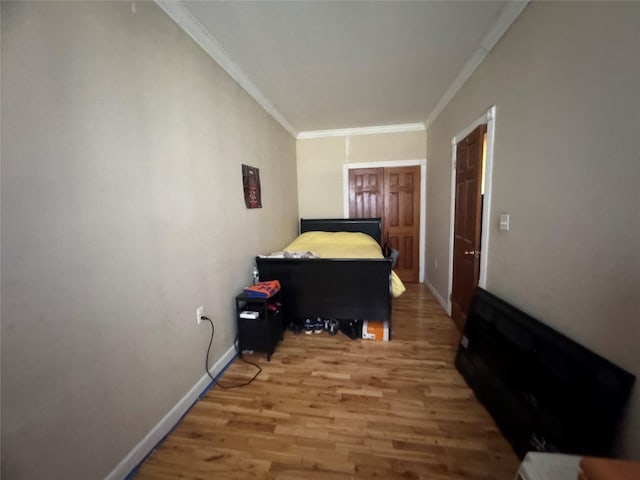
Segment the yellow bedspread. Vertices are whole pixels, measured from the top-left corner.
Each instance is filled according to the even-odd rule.
[[[310,251],[322,258],[384,258],[380,245],[370,236],[363,233],[351,232],[330,232],[314,231],[304,233],[297,237],[294,241],[284,248],[284,251],[293,252],[299,252]],[[392,270],[391,275],[391,288],[393,297],[397,297],[404,293],[406,289],[399,277]]]

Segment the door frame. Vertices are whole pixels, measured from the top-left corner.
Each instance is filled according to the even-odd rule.
[[[476,128],[480,125],[486,123],[487,127],[486,135],[487,141],[486,149],[485,182],[485,189],[482,213],[480,256],[480,269],[478,286],[486,288],[487,271],[490,233],[490,212],[492,192],[492,180],[494,149],[496,106],[494,105],[487,110],[485,114],[454,136],[451,141],[452,150],[451,171],[451,183],[450,224],[448,269],[449,273],[447,299],[447,312],[450,317],[452,312],[453,266],[454,230],[455,218],[456,176],[456,165],[457,143],[465,138]]]
[[[343,218],[349,218],[349,170],[363,168],[386,168],[412,166],[420,166],[420,214],[419,255],[419,282],[424,284],[425,268],[424,270],[425,247],[426,204],[426,178],[427,172],[426,167],[427,159],[417,159],[415,160],[404,160],[390,161],[347,163],[343,164]]]

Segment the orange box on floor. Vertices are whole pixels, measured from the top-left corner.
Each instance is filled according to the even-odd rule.
[[[381,341],[389,341],[389,326],[387,321],[371,321],[363,320],[362,337],[364,339],[369,339]]]

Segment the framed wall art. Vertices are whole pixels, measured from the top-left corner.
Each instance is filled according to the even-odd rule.
[[[261,190],[259,172],[260,169],[242,164],[242,173],[244,194],[245,204],[247,209],[262,208],[261,197]]]

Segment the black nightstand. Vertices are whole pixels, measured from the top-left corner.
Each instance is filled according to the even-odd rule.
[[[281,301],[281,294],[278,292],[271,297],[267,298],[250,297],[243,293],[236,297],[236,315],[238,330],[239,351],[241,357],[243,351],[248,350],[266,352],[268,362],[277,344],[283,337],[283,321]],[[243,318],[243,312],[255,312],[252,318]]]

